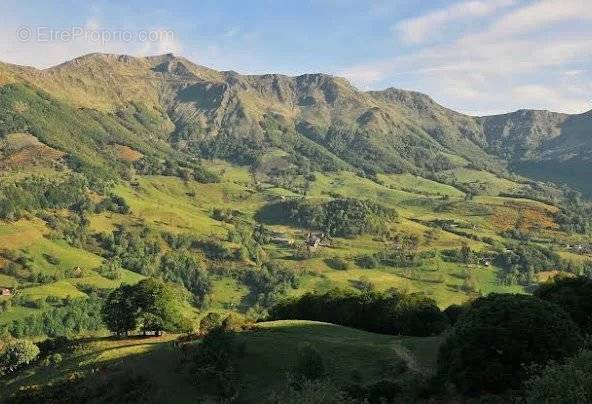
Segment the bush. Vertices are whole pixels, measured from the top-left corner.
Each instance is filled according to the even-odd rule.
[[[534,377],[526,383],[526,403],[530,404],[547,403],[567,404],[576,403],[588,403],[592,402],[592,351],[584,350],[573,357],[568,359],[563,363],[551,362],[545,366],[541,374]]]
[[[444,311],[444,313],[448,319],[451,325],[455,325],[459,317],[468,309],[468,305],[451,304],[453,305],[448,306]]]
[[[298,347],[296,363],[294,367],[294,372],[297,377],[309,380],[317,380],[324,376],[325,372],[324,364],[321,356],[317,349],[310,344],[305,342]]]
[[[328,258],[324,260],[327,266],[328,266],[333,269],[343,271],[348,270],[350,266],[349,262],[344,259],[340,257],[331,257],[333,258]]]
[[[40,351],[37,345],[28,340],[16,340],[7,344],[4,350],[0,355],[0,374],[6,374],[11,373],[17,370],[21,367],[30,363],[39,355]]]
[[[358,257],[356,260],[356,264],[361,267],[364,268],[369,269],[376,268],[379,264],[379,262],[377,258],[373,255],[365,255]]]
[[[234,333],[225,331],[220,327],[216,327],[209,332],[203,339],[197,350],[194,359],[194,370],[199,384],[203,383],[202,388],[209,388],[215,386],[218,395],[222,402],[233,402],[237,398],[239,391],[240,374],[238,371],[238,360],[245,351],[244,345],[238,342]]]
[[[318,380],[306,380],[296,381],[290,380],[282,390],[273,392],[267,401],[269,404],[293,404],[312,403],[335,404],[353,404],[359,402],[350,397],[329,380],[327,378]]]
[[[493,294],[476,300],[465,313],[460,316],[451,334],[440,349],[438,360],[439,375],[455,384],[461,392],[472,395],[483,393],[499,393],[511,388],[518,388],[527,375],[523,365],[536,364],[543,364],[552,359],[559,359],[575,352],[582,342],[578,329],[568,315],[555,305],[531,296],[503,294]]]
[[[579,327],[583,334],[592,335],[592,280],[584,277],[568,278],[556,279],[555,281],[541,285],[533,294],[542,299],[558,305],[568,313]]]
[[[224,319],[221,324],[222,328],[226,331],[232,332],[236,332],[241,331],[244,327],[246,323],[245,318],[240,315],[236,313],[231,312]]]
[[[222,317],[219,313],[215,312],[208,312],[201,320],[199,326],[199,331],[203,334],[207,334],[213,330],[220,327],[223,321]]]

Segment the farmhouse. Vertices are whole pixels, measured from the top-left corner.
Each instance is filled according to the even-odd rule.
[[[11,296],[12,294],[12,293],[11,289],[5,288],[1,288],[0,291],[0,295],[3,296]]]

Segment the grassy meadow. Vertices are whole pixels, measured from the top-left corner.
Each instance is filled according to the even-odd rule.
[[[568,238],[553,220],[554,206],[522,198],[503,197],[498,195],[521,185],[488,173],[459,169],[452,174],[460,182],[479,182],[486,191],[468,201],[464,192],[452,186],[408,174],[379,175],[377,182],[348,172],[317,173],[307,187],[305,198],[322,201],[336,196],[376,201],[397,211],[399,218],[387,224],[389,232],[417,238],[417,251],[435,252],[433,256],[422,261],[421,265],[411,268],[383,266],[367,269],[357,265],[356,256],[376,253],[389,247],[389,242],[379,237],[368,235],[344,238],[335,237],[329,245],[322,246],[308,259],[293,259],[293,248],[271,242],[263,246],[267,256],[302,274],[299,288],[286,291],[290,295],[299,295],[309,291],[325,291],[334,287],[354,288],[360,280],[371,283],[377,290],[400,289],[412,292],[422,292],[433,298],[442,309],[453,303],[462,303],[476,293],[507,292],[522,292],[523,288],[517,285],[505,286],[499,279],[501,268],[476,264],[466,265],[446,261],[440,252],[468,245],[473,251],[487,251],[494,244],[508,241],[501,233],[505,230],[515,228],[531,231],[543,240]],[[248,168],[216,160],[204,162],[204,166],[220,176],[222,182],[204,184],[175,177],[138,175],[130,182],[119,182],[113,192],[124,199],[130,207],[130,214],[110,212],[94,213],[88,217],[89,234],[109,233],[121,226],[133,227],[144,226],[154,231],[224,240],[234,225],[212,218],[214,209],[232,210],[240,213],[247,220],[253,220],[260,209],[268,203],[298,195],[287,188],[255,179]],[[55,281],[41,284],[19,280],[17,275],[7,273],[5,260],[0,262],[0,286],[15,288],[15,293],[23,302],[40,300],[53,296],[61,299],[86,296],[84,288],[90,286],[100,289],[110,289],[122,283],[134,283],[144,277],[123,268],[119,280],[108,279],[97,271],[104,260],[97,252],[74,246],[64,240],[52,237],[52,230],[40,219],[31,215],[18,221],[0,222],[0,248],[25,256],[32,271],[57,277]],[[247,311],[252,301],[249,289],[234,276],[214,276],[209,304],[212,309]],[[307,230],[283,224],[269,225],[269,230],[297,241],[305,238]],[[0,323],[5,323],[40,308],[16,306],[0,314]],[[327,260],[337,256],[349,263],[347,270],[336,270],[327,265]],[[462,288],[468,273],[475,286],[470,293]],[[83,271],[75,277],[59,275],[69,273],[75,267]],[[583,256],[564,251],[562,256],[585,260]],[[236,270],[253,264],[235,262],[230,265]],[[443,221],[452,225],[440,227]]]

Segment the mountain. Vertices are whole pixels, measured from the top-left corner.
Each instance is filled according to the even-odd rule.
[[[592,142],[590,135],[592,113],[573,116],[545,111],[524,110],[504,115],[475,118],[444,108],[424,94],[394,89],[365,92],[358,90],[344,79],[324,74],[308,74],[292,77],[277,74],[243,75],[231,71],[219,72],[170,54],[141,58],[122,55],[90,54],[45,70],[9,65],[0,65],[0,82],[6,87],[25,86],[28,92],[44,91],[49,99],[76,114],[93,114],[93,120],[113,119],[133,133],[108,140],[146,151],[151,148],[167,149],[170,144],[175,150],[202,157],[218,157],[241,163],[254,164],[269,150],[279,148],[287,152],[289,163],[301,167],[330,170],[350,167],[362,173],[374,175],[378,172],[407,172],[424,175],[467,165],[505,175],[508,162],[511,169],[537,179],[566,182],[587,192],[591,190],[585,181],[579,180],[578,169],[586,173]],[[132,130],[130,121],[141,115],[147,115]],[[52,132],[49,127],[38,125],[45,132]]]
[[[488,146],[488,151],[505,159],[510,162],[510,167],[517,172],[532,178],[560,183],[567,183],[590,196],[592,188],[588,179],[592,173],[591,159],[592,155],[592,111],[583,114],[573,115],[562,114],[544,111],[521,110],[513,113],[501,115],[479,118]]]

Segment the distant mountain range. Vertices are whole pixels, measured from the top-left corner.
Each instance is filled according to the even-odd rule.
[[[292,77],[277,74],[249,75],[212,70],[171,54],[142,58],[120,55],[90,54],[45,70],[0,63],[0,134],[29,133],[47,145],[69,155],[89,169],[112,170],[112,144],[126,146],[146,155],[166,154],[221,158],[244,164],[257,164],[268,150],[282,149],[288,163],[313,170],[350,169],[369,176],[382,172],[408,172],[428,177],[437,175],[438,171],[464,166],[504,174],[512,172],[539,180],[564,183],[592,196],[592,111],[577,116],[537,110],[521,110],[503,115],[472,117],[447,109],[423,94],[390,88],[383,91],[360,91],[344,79],[324,74],[308,74]]]

